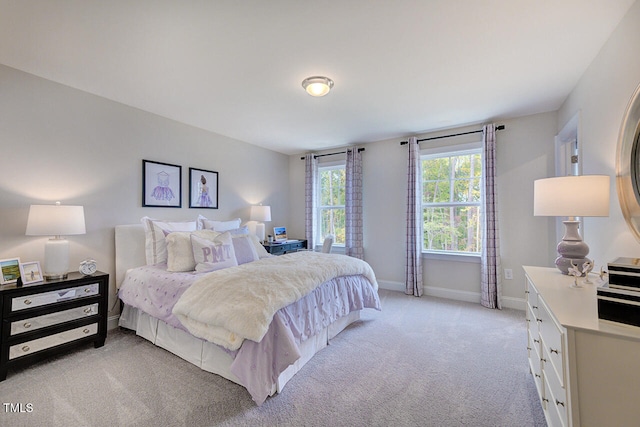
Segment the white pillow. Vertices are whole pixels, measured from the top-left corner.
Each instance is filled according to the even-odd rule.
[[[253,243],[248,234],[240,234],[238,235],[232,235],[232,240],[237,261],[238,265],[258,260],[259,258]]]
[[[167,262],[167,253],[165,236],[171,232],[178,231],[196,231],[196,221],[170,221],[153,219],[145,216],[141,220],[145,230],[145,252],[147,265],[162,263]]]
[[[240,228],[241,220],[242,219],[238,218],[232,220],[224,221],[210,220],[200,214],[198,217],[198,229],[209,229],[220,232],[223,232]]]
[[[212,241],[221,233],[210,230],[199,230],[194,232],[174,232],[170,233],[166,236],[167,254],[167,271],[174,272],[181,272],[194,271],[196,266],[196,262],[194,258],[191,240],[191,234]]]
[[[191,235],[192,248],[194,257],[196,264],[195,270],[198,272],[213,271],[238,265],[235,255],[232,239],[230,233],[226,232],[217,236],[213,241],[201,238],[195,235]]]
[[[266,249],[264,247],[260,242],[259,238],[254,234],[249,234],[248,236],[252,241],[254,245],[254,248],[259,258],[260,259],[273,256],[275,256],[269,253],[268,253]]]

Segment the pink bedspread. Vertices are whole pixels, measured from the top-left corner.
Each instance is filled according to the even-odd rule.
[[[272,386],[283,371],[301,357],[297,346],[339,318],[347,315],[352,311],[368,308],[380,310],[380,303],[377,293],[369,281],[361,276],[345,276],[329,280],[301,299],[277,312],[264,338],[259,342],[245,340],[242,346],[236,353],[230,369],[241,381],[257,404],[261,405],[271,392]],[[126,304],[139,309],[177,328],[186,330],[172,313],[172,308],[185,290],[201,275],[206,273],[168,273],[163,265],[138,267],[129,271],[119,291],[119,297]]]

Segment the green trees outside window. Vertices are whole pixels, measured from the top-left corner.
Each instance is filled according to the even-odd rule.
[[[318,194],[319,198],[318,205],[318,232],[317,241],[321,242],[327,234],[333,234],[335,237],[334,244],[341,245],[345,245],[345,199],[346,177],[344,164],[339,166],[321,167],[318,170],[319,177]]]
[[[468,253],[479,253],[481,242],[481,229],[480,225],[481,203],[482,158],[480,150],[426,156],[422,157],[422,173],[423,195],[422,199],[423,221],[423,250],[430,251],[463,252]]]

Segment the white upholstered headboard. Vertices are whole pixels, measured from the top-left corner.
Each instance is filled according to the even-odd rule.
[[[145,244],[145,232],[142,224],[131,224],[129,225],[119,225],[115,227],[116,271],[116,287],[118,290],[122,282],[128,269],[141,266],[146,265]]]

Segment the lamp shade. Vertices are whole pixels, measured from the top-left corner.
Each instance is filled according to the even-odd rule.
[[[259,206],[251,206],[250,215],[250,221],[271,221],[271,215],[270,206],[257,205]]]
[[[542,216],[577,217],[605,217],[609,215],[610,182],[610,177],[603,175],[583,175],[579,176],[569,176],[541,179],[534,181],[534,216]]]
[[[48,236],[77,235],[86,233],[84,211],[83,206],[70,206],[55,204],[57,205],[31,205],[30,208],[27,222],[26,235],[37,236],[43,235]]]

